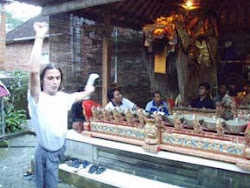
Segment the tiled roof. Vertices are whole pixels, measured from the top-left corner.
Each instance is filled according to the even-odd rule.
[[[39,15],[38,16],[28,20],[21,25],[10,31],[6,34],[6,42],[10,42],[12,41],[19,40],[32,39],[35,35],[35,33],[33,29],[33,23],[36,22],[44,22],[49,23],[49,16],[45,16]]]

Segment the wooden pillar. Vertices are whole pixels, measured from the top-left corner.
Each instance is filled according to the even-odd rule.
[[[107,6],[104,15],[104,34],[103,41],[102,60],[102,105],[104,106],[108,103],[107,94],[108,90],[110,89],[111,71],[111,54],[110,47],[111,39],[110,41],[111,36],[111,32],[110,15],[110,10],[109,6]]]
[[[188,84],[187,82],[188,78],[188,58],[186,54],[185,55],[181,47],[179,45],[179,49],[177,55],[176,67],[177,69],[177,77],[178,81],[179,91],[181,95],[182,100],[186,102],[188,97],[188,95],[187,91],[190,86],[191,83]]]
[[[5,13],[4,4],[0,4],[0,70],[4,70],[5,57],[6,47],[6,41],[5,24]]]

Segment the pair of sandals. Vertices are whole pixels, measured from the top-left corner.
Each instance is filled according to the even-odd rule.
[[[82,160],[84,161],[77,159],[70,159],[72,160],[67,160],[66,163],[67,165],[75,168],[78,169],[84,168],[85,169],[90,163],[86,160]],[[96,173],[94,174],[99,174],[103,173],[106,169],[107,168],[96,166],[97,165],[93,165],[89,168],[88,173],[92,174]]]
[[[103,172],[107,169],[103,167],[99,167],[95,165],[92,165],[89,169],[88,173],[89,172],[91,174],[96,173],[94,174],[98,174],[98,175],[103,173]]]
[[[76,168],[82,167],[85,168],[89,165],[89,162],[85,160],[82,161],[77,159],[73,159],[73,160],[66,161],[66,164],[69,166]]]

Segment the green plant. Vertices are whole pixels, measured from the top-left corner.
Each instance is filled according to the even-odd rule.
[[[10,106],[7,108],[5,108],[5,117],[6,131],[7,133],[11,132],[15,132],[21,129],[21,124],[25,123],[27,119],[26,112],[25,110],[18,110],[14,109],[14,106]]]
[[[0,140],[0,148],[3,147],[8,147],[9,143],[7,140]]]
[[[27,118],[27,96],[28,82],[28,78],[27,73],[26,73],[22,71],[15,71],[11,73],[12,78],[9,82],[7,86],[11,94],[10,96],[3,98],[5,99],[4,104],[5,104],[4,109],[5,116],[6,132],[9,133],[11,132],[15,132],[21,129],[21,125],[26,122]]]

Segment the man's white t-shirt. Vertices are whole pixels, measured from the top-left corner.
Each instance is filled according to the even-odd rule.
[[[121,110],[123,112],[127,110],[125,109],[136,110],[136,104],[125,98],[122,98],[122,104],[119,106],[115,106],[115,104],[114,104],[110,101],[105,107],[105,109],[110,110],[115,110],[113,109]]]
[[[54,151],[58,150],[63,147],[67,131],[68,119],[68,112],[71,108],[71,107],[74,102],[74,95],[65,93],[60,91],[53,95],[49,95],[43,92],[40,92],[38,104],[34,100],[29,91],[28,94],[29,110],[33,125],[34,125],[39,144],[47,150]]]

